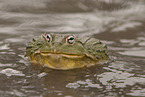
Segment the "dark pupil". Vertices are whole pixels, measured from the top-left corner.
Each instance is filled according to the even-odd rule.
[[[46,36],[48,43],[50,40],[50,36],[48,35]]]
[[[72,37],[67,40],[74,40],[74,38]]]
[[[49,35],[47,35],[47,38],[50,39]]]
[[[71,36],[68,40],[68,43],[72,44],[74,42],[74,38],[72,37]]]

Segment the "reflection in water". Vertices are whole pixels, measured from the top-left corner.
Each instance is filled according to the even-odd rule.
[[[145,96],[145,72],[144,68],[145,58],[144,60],[145,54],[145,21],[145,0],[139,0],[138,1],[132,0],[79,0],[81,1],[75,0],[25,0],[26,1],[18,0],[0,0],[0,9],[1,7],[0,16],[0,81],[1,85],[0,90],[0,95],[3,95],[3,97],[35,97],[58,97],[56,96],[65,97],[86,97],[107,96],[111,96],[115,97],[122,96],[122,97],[129,96]],[[62,33],[62,34],[69,33],[77,34],[79,36],[89,35],[93,37],[101,39],[104,43],[108,44],[108,48],[113,56],[117,57],[116,58],[115,62],[109,63],[103,66],[97,66],[92,68],[74,69],[76,70],[64,71],[50,70],[50,69],[37,66],[29,63],[27,59],[24,57],[25,49],[25,45],[34,37],[39,35],[43,33],[43,32],[47,32]]]
[[[10,68],[6,68],[8,69],[5,69],[1,71],[0,72],[0,73],[5,74],[8,76],[26,76],[20,71],[14,70]]]
[[[145,38],[143,37],[139,37],[136,39],[129,39],[131,40],[127,39],[129,40],[125,39],[120,40],[123,45],[130,48],[126,49],[122,49],[122,51],[118,53],[125,55],[136,56],[141,57],[145,57],[145,47],[144,49],[145,43]]]
[[[145,89],[139,88],[135,89],[132,89],[130,93],[127,93],[127,95],[138,96],[145,96]]]
[[[69,88],[73,88],[76,89],[77,88],[84,87],[89,88],[87,87],[92,88],[104,88],[102,87],[98,84],[91,83],[93,82],[89,79],[84,80],[86,81],[78,81],[74,83],[69,83],[65,86]]]
[[[120,54],[126,55],[137,56],[141,57],[145,57],[145,49],[142,50],[142,49],[138,50],[132,50],[131,52],[131,50],[123,52],[120,52]]]
[[[95,76],[98,80],[95,82],[91,82],[93,81],[89,79],[81,80],[77,81],[73,83],[68,83],[65,87],[72,88],[76,89],[81,87],[86,88],[86,87],[88,88],[92,88],[92,89],[96,88],[97,89],[101,89],[105,88],[107,90],[105,91],[111,92],[109,91],[115,88],[122,88],[122,89],[128,86],[132,86],[136,84],[137,83],[145,84],[145,77],[143,76],[138,77],[140,76],[135,76],[135,74],[129,73],[125,71],[125,68],[123,68],[125,64],[121,63],[120,65],[119,62],[116,62],[111,64],[107,67],[103,67],[103,69],[107,70],[109,72],[106,72],[99,74],[96,76]],[[134,94],[134,93],[130,93],[126,95],[133,94]],[[140,95],[140,93],[138,90],[139,94],[135,94],[137,95]],[[100,86],[101,85],[103,86]]]
[[[113,70],[109,69],[109,70],[113,72],[109,72],[103,73],[100,75],[98,76],[101,77],[100,80],[104,85],[110,85],[110,87],[111,89],[115,87],[118,88],[122,88],[127,86],[128,85],[134,85],[134,84],[139,82],[140,83],[144,83],[145,82],[145,78],[142,78],[134,77],[134,74],[131,74],[127,72],[119,71],[112,69]]]

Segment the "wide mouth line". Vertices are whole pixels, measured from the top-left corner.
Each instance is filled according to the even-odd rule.
[[[47,54],[54,55],[52,54],[56,55],[54,54],[58,55],[62,55],[75,56],[85,56],[85,54],[80,54],[68,53],[55,52],[39,52],[42,54]]]
[[[64,54],[60,53],[62,54],[54,53],[41,53],[41,55],[46,56],[54,56],[52,55],[56,56],[60,56],[68,58],[82,58],[86,55],[80,55],[68,54]]]
[[[83,54],[82,55],[72,54],[61,53],[57,53],[47,52],[41,52],[40,54],[44,56],[45,56],[58,55],[69,58],[81,58],[86,56]]]
[[[93,59],[95,58],[91,55],[87,54],[79,54],[69,53],[55,52],[43,52],[37,51],[33,54],[35,55],[36,54],[40,54],[45,56],[58,55],[65,57],[72,58],[79,58],[88,57]]]

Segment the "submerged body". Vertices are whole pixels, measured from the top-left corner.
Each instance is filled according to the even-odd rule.
[[[64,70],[76,68],[80,68],[86,66],[90,66],[98,64],[101,64],[108,61],[109,59],[109,57],[106,45],[103,44],[98,40],[94,38],[86,37],[81,38],[75,37],[72,35],[68,35],[50,34],[42,34],[42,35],[38,37],[31,42],[29,44],[26,49],[26,56],[30,58],[32,61],[48,67],[50,68]]]

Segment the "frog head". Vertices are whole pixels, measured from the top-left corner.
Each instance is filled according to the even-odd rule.
[[[104,60],[108,59],[107,49],[105,45],[102,44],[99,40],[92,38],[85,37],[81,38],[79,38],[73,35],[69,35],[53,34],[42,34],[41,36],[36,39],[32,39],[34,40],[27,46],[26,55],[34,62],[36,62],[44,65],[45,66],[55,69],[67,70],[68,69],[78,68],[86,66],[91,66],[89,65],[95,64],[100,60]]]

